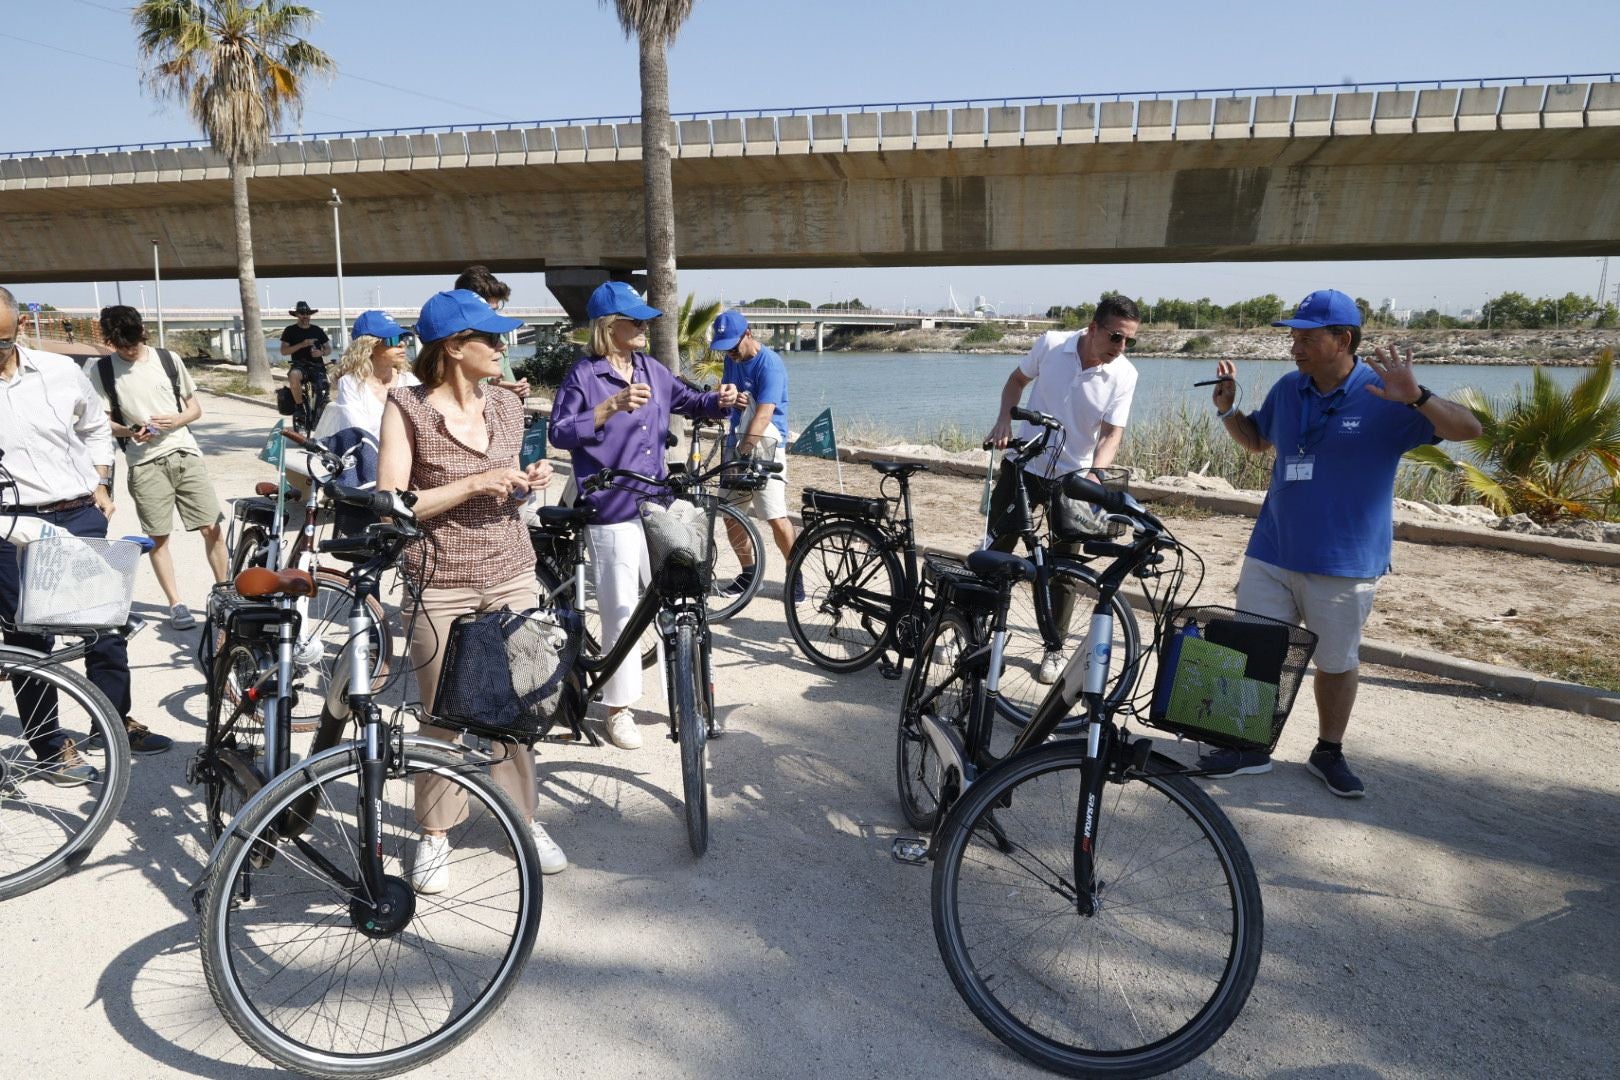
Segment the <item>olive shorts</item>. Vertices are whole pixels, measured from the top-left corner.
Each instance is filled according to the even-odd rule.
[[[218,523],[222,517],[220,505],[202,458],[189,452],[178,451],[130,468],[128,475],[128,490],[134,502],[142,530],[149,536],[166,536],[172,531],[174,511],[178,509],[185,529],[194,531]]]

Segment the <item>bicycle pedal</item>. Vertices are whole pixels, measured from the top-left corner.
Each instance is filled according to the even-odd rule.
[[[891,856],[895,861],[908,865],[920,866],[928,863],[930,856],[930,845],[926,838],[901,836],[893,839],[891,843]]]

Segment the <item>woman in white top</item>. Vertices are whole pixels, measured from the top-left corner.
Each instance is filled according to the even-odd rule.
[[[410,371],[405,349],[410,336],[396,321],[382,311],[369,310],[362,313],[353,324],[352,338],[339,363],[339,374],[333,399],[325,411],[314,435],[323,439],[345,428],[358,427],[378,438],[385,402],[389,392],[396,387],[416,386],[419,381]]]

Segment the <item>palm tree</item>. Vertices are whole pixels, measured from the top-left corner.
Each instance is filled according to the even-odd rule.
[[[682,305],[675,321],[679,351],[684,373],[696,382],[718,381],[723,368],[723,358],[708,348],[711,326],[723,308],[723,301],[714,301],[701,306],[695,306],[695,294],[689,293]]]
[[[319,15],[312,8],[277,0],[141,0],[132,11],[141,57],[150,64],[142,76],[147,88],[157,96],[177,98],[228,165],[231,183],[239,282],[247,352],[247,376],[250,386],[267,391],[272,384],[257,293],[246,177],[254,159],[268,146],[271,134],[301,112],[305,76],[334,71],[332,58],[299,36]]]
[[[1475,389],[1464,389],[1456,398],[1479,418],[1484,432],[1464,444],[1474,461],[1456,460],[1436,446],[1423,446],[1407,454],[1409,460],[1452,476],[1500,514],[1526,513],[1539,523],[1564,518],[1610,517],[1620,511],[1620,400],[1611,396],[1613,351],[1607,349],[1595,367],[1566,392],[1537,367],[1529,394],[1518,390],[1511,399],[1496,403]]]
[[[666,312],[674,306],[677,292],[675,228],[670,158],[667,48],[692,10],[693,0],[610,0],[626,35],[638,39],[642,110],[645,237],[649,304]],[[655,320],[650,329],[651,352],[673,370],[678,369],[680,353],[675,324],[670,319]],[[609,0],[599,0],[606,7]]]

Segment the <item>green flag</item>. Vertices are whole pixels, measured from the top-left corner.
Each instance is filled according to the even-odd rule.
[[[543,417],[535,417],[525,428],[520,450],[519,461],[520,467],[524,468],[545,458],[547,450],[548,420]]]
[[[282,462],[284,440],[279,436],[285,421],[277,420],[272,428],[265,445],[258,455],[259,459],[273,465],[280,466]]]
[[[834,459],[838,459],[831,408],[827,408],[806,427],[788,449],[788,453]]]

